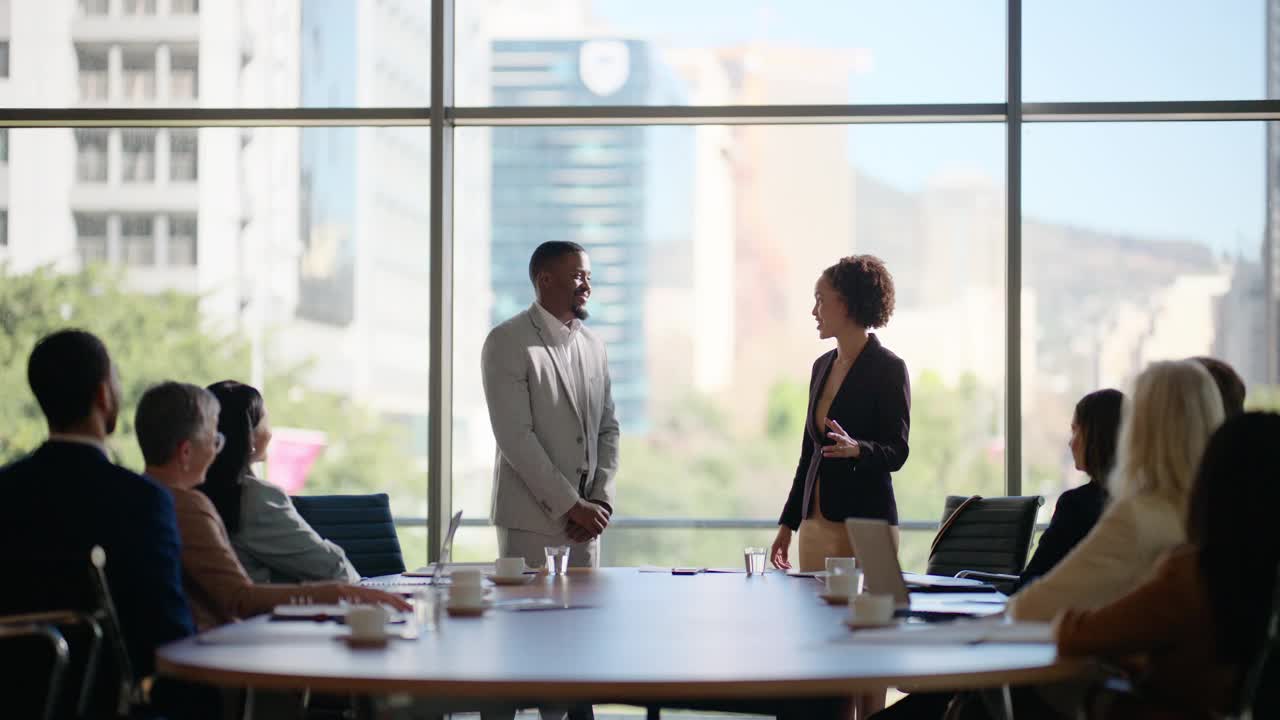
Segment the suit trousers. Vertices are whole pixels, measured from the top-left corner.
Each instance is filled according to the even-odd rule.
[[[563,532],[552,535],[498,526],[496,530],[500,557],[523,557],[528,568],[541,568],[545,566],[545,547],[565,545],[570,547],[569,567],[599,567],[599,537],[585,543],[575,543]]]

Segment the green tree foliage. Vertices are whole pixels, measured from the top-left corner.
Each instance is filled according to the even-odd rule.
[[[47,267],[19,275],[0,265],[0,419],[0,462],[8,462],[35,448],[47,434],[45,422],[26,381],[27,357],[39,338],[59,328],[80,327],[96,334],[106,343],[122,380],[123,408],[111,446],[120,464],[140,471],[143,461],[134,436],[133,413],[139,396],[155,382],[172,379],[204,385],[226,378],[247,380],[250,348],[235,332],[214,330],[201,321],[198,295],[176,292],[144,294],[126,289],[121,274],[97,267],[76,273],[61,273]],[[307,493],[378,490],[420,499],[426,477],[413,466],[406,430],[337,395],[304,389],[301,379],[307,368],[302,365],[276,369],[266,379],[266,399],[274,425],[325,431],[329,443],[308,477]]]

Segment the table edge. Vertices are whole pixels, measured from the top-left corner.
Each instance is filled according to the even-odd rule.
[[[893,675],[782,680],[657,682],[653,681],[464,680],[444,679],[329,677],[297,675],[286,672],[244,672],[176,662],[161,656],[157,658],[157,672],[170,677],[224,687],[264,689],[308,689],[326,692],[350,692],[380,694],[403,693],[441,698],[525,700],[550,699],[581,700],[626,699],[638,700],[715,699],[837,696],[904,686],[916,691],[993,688],[1008,685],[1044,684],[1079,678],[1093,665],[1087,658],[1061,657],[1046,665],[1010,670],[993,670],[919,676]]]

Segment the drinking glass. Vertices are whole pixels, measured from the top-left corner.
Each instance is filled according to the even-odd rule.
[[[425,586],[416,589],[413,594],[412,603],[415,623],[419,631],[434,631],[439,624],[441,605],[439,591],[433,586]]]
[[[546,560],[546,567],[549,574],[555,576],[562,576],[567,574],[570,551],[569,546],[546,546],[544,549]]]
[[[765,572],[765,564],[766,552],[765,548],[751,547],[744,548],[744,562],[746,571],[748,575],[763,575]]]

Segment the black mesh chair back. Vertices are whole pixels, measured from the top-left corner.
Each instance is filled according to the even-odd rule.
[[[6,690],[0,702],[4,717],[39,718],[43,720],[52,720],[58,716],[64,678],[70,662],[70,653],[66,641],[55,627],[46,623],[18,620],[11,617],[0,617],[0,667],[4,668]]]
[[[953,576],[962,571],[1018,575],[1026,564],[1037,512],[1044,499],[1039,496],[982,498],[978,497],[948,496],[945,501],[942,523],[929,558],[927,574]]]
[[[336,544],[343,549],[358,573],[363,577],[395,574],[405,571],[404,561],[389,506],[389,496],[384,493],[365,495],[294,496],[292,500],[298,512],[320,536]]]

